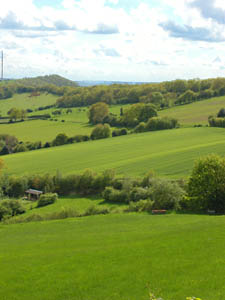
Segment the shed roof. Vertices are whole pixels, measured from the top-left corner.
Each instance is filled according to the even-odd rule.
[[[35,195],[39,195],[43,193],[43,191],[41,191],[33,189],[28,189],[26,192],[26,193]]]

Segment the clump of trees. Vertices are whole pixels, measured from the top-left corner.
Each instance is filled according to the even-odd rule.
[[[217,117],[213,116],[209,116],[208,119],[208,120],[210,127],[220,127],[225,128],[225,109],[223,108],[221,108],[217,114]]]
[[[103,138],[107,138],[111,136],[111,129],[109,124],[98,124],[98,126],[97,124],[93,130],[92,129],[91,135],[92,136],[90,136],[92,140],[103,139]]]
[[[134,130],[135,133],[139,133],[149,131],[163,130],[167,129],[171,129],[179,127],[179,124],[177,119],[165,117],[152,117],[154,118],[150,118],[147,123],[142,122],[137,125]]]
[[[89,119],[89,123],[95,125],[101,123],[103,123],[104,119],[109,115],[109,109],[107,104],[102,102],[97,102],[99,103],[94,104],[89,108],[88,115]]]
[[[188,193],[189,199],[187,199],[187,203],[194,208],[200,210],[212,210],[218,213],[225,213],[225,158],[214,154],[201,158],[195,163],[193,170],[188,183]]]
[[[20,120],[22,121],[26,118],[27,112],[27,111],[23,109],[13,108],[11,109],[7,112],[7,113],[9,117],[11,123],[12,122],[17,122],[15,121]]]

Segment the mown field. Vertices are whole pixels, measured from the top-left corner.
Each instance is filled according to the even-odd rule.
[[[152,216],[145,214],[116,214],[104,216],[95,216],[55,221],[0,226],[0,256],[1,260],[0,283],[0,299],[5,300],[95,300],[147,300],[149,289],[166,300],[179,300],[186,299],[186,296],[197,296],[204,300],[224,300],[225,291],[224,278],[225,228],[225,216],[178,215]]]
[[[212,153],[217,153],[224,156],[225,150],[225,130],[221,128],[200,127],[202,128],[185,128],[144,133],[86,142],[20,153],[3,156],[6,166],[5,171],[10,174],[41,173],[54,173],[58,170],[64,174],[80,172],[87,168],[97,171],[101,171],[107,169],[115,169],[118,174],[123,174],[131,176],[143,175],[150,170],[155,170],[157,174],[176,178],[189,175],[195,160],[200,156]]]
[[[185,105],[180,106],[176,106],[171,108],[160,111],[159,110],[159,115],[162,116],[166,116],[176,118],[178,119],[181,125],[186,126],[201,124],[207,124],[208,122],[208,117],[211,115],[216,115],[221,108],[225,107],[225,98],[224,96],[222,97],[217,97],[206,100],[204,100]]]

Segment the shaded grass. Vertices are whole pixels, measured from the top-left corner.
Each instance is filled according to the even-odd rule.
[[[225,217],[186,215],[151,216],[146,214],[128,214],[120,215],[95,216],[69,220],[0,226],[0,251],[1,263],[0,282],[1,286],[0,295],[1,300],[24,300],[28,299],[39,300],[71,300],[75,299],[96,300],[104,299],[117,300],[136,300],[147,299],[149,288],[164,299],[173,300],[185,299],[188,295],[194,295],[206,300],[223,300],[225,293],[224,278],[225,224]]]
[[[78,196],[69,196],[65,197],[61,197],[53,204],[47,206],[36,208],[36,206],[37,202],[23,201],[25,202],[23,202],[27,210],[28,211],[26,213],[16,218],[23,218],[32,214],[35,213],[43,216],[50,213],[54,213],[59,211],[61,209],[71,209],[76,211],[79,213],[83,213],[91,206],[96,205],[94,206],[99,206],[103,208],[109,208],[111,209],[120,207],[122,209],[128,206],[124,204],[123,205],[110,203],[106,203],[101,197],[97,196],[84,197]]]
[[[172,130],[168,130],[123,136],[114,138],[62,146],[21,153],[14,154],[3,157],[7,168],[4,170],[10,174],[41,173],[54,173],[58,170],[64,174],[81,172],[88,167],[98,172],[107,169],[115,169],[118,174],[123,174],[131,176],[137,176],[142,175],[150,170],[154,170],[160,175],[172,177],[176,178],[189,175],[195,160],[200,156],[212,153],[217,153],[224,156],[225,142],[225,130],[221,128],[213,128],[204,127],[200,128],[185,128]]]

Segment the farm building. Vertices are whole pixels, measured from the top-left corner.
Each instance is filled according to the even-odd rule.
[[[25,192],[28,196],[29,200],[36,200],[41,196],[39,195],[43,194],[43,191],[41,191],[33,189],[29,189],[26,191]]]

